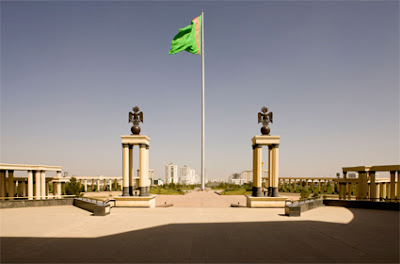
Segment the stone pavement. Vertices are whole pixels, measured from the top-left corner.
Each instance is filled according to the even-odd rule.
[[[308,211],[297,218],[284,217],[282,208],[263,208],[197,207],[172,207],[147,209],[133,208],[112,208],[110,216],[94,217],[88,212],[72,206],[61,206],[57,207],[0,209],[1,263],[13,262],[62,263],[140,263],[144,262],[161,263],[282,263],[305,262],[322,263],[347,263],[351,262],[364,263],[399,263],[399,213],[394,211],[384,211],[335,207],[323,207]],[[198,193],[193,195],[204,195],[202,205],[206,205],[208,193]],[[192,199],[185,195],[181,199]]]
[[[246,204],[246,197],[243,195],[219,195],[214,192],[215,191],[207,190],[203,192],[199,191],[193,191],[184,195],[157,195],[156,201],[156,205],[169,204],[173,204],[174,207],[230,207],[231,203],[238,204],[245,206]]]

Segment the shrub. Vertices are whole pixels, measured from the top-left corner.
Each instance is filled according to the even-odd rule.
[[[300,193],[300,198],[302,199],[306,199],[310,196],[311,192],[308,188],[303,188],[303,189]]]
[[[68,195],[74,195],[79,196],[80,194],[80,185],[77,181],[75,177],[71,177],[70,182],[67,182],[65,186],[65,193]]]
[[[320,198],[320,194],[316,193],[313,193],[313,194],[312,198],[316,199]]]

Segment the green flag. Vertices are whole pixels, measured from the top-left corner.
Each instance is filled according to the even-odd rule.
[[[179,33],[175,36],[171,43],[171,48],[169,52],[170,55],[177,53],[184,50],[190,53],[195,54],[201,54],[201,25],[202,15],[193,19],[190,25],[184,28],[179,29]]]

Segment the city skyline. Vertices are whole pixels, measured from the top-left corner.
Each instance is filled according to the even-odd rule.
[[[234,173],[252,169],[251,137],[261,134],[256,115],[264,105],[274,113],[274,123],[270,125],[272,135],[280,135],[280,177],[333,177],[345,166],[394,164],[399,162],[399,2],[352,2],[325,1],[275,2],[149,2],[131,1],[105,2],[77,1],[71,2],[1,1],[1,163],[59,165],[71,175],[94,175],[121,176],[121,154],[120,135],[129,135],[128,113],[136,104],[145,115],[141,133],[150,137],[150,168],[154,169],[155,178],[163,178],[164,166],[171,162],[188,166],[200,172],[201,81],[200,56],[184,53],[168,56],[171,40],[180,28],[184,27],[204,9],[205,43],[206,177],[214,179],[225,178]],[[262,160],[267,164],[265,153]]]

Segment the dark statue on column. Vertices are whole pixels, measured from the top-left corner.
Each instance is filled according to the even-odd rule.
[[[133,112],[129,112],[129,119],[128,123],[133,123],[133,125],[131,128],[132,135],[139,135],[141,130],[139,126],[139,122],[142,122],[143,124],[143,112],[139,112],[140,110],[138,106],[136,106],[133,108]]]
[[[258,113],[258,123],[262,123],[263,125],[261,129],[261,134],[264,135],[269,135],[270,133],[270,129],[268,126],[269,123],[273,123],[273,114],[272,112],[266,113],[268,112],[268,108],[266,107],[262,107],[261,112]]]

